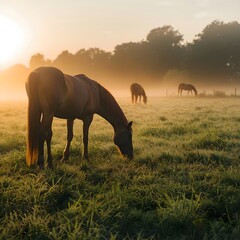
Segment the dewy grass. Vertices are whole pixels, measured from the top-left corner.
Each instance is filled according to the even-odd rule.
[[[239,98],[227,98],[221,99],[181,97],[177,98],[150,98],[147,105],[132,105],[129,99],[119,99],[120,104],[128,119],[133,121],[134,160],[129,160],[121,157],[113,142],[113,131],[110,125],[100,117],[95,116],[89,132],[89,149],[90,161],[81,159],[82,147],[82,121],[76,121],[70,159],[66,163],[59,160],[66,142],[66,120],[54,119],[53,126],[53,140],[52,147],[55,167],[54,171],[47,169],[40,171],[37,167],[28,169],[25,162],[26,122],[26,102],[0,102],[0,239],[172,239],[238,239],[240,232],[240,187],[240,156],[239,152],[240,142],[239,117],[237,113],[240,107]]]

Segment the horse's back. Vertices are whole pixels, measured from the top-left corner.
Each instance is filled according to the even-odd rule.
[[[33,96],[33,94],[37,95],[37,96],[41,109],[48,111],[50,111],[50,109],[55,108],[57,104],[59,95],[61,95],[66,89],[63,72],[56,68],[52,67],[41,67],[36,69],[30,73],[26,83],[26,87],[27,93],[29,97]]]
[[[180,83],[178,87],[180,89],[185,89],[187,85],[186,83]]]
[[[98,110],[99,106],[99,93],[98,88],[99,84],[95,81],[82,74],[77,75],[73,76],[68,75],[64,75],[65,80],[67,87],[67,94],[65,97],[63,104],[65,104],[67,108],[71,106],[72,112],[74,112],[76,118],[83,118],[84,116],[92,114]]]
[[[64,118],[82,118],[86,115],[92,114],[98,110],[99,106],[99,93],[98,89],[99,84],[95,81],[82,74],[74,76],[69,75],[65,74],[60,70],[56,68],[52,67],[41,67],[36,69],[30,74],[28,79],[26,83],[26,88],[28,95],[36,95],[42,112],[53,113],[55,117]]]
[[[74,78],[77,79],[77,86],[76,86],[79,91],[86,96],[87,94],[88,101],[90,101],[97,102],[99,98],[99,83],[94,80],[93,80],[89,78],[86,75],[82,74],[78,74],[80,75],[75,75]]]
[[[179,84],[178,88],[178,92],[182,92],[182,90],[193,91],[194,91],[195,95],[197,95],[197,91],[195,87],[196,86],[194,86],[191,84],[182,83],[180,84]]]
[[[64,75],[62,71],[57,68],[53,67],[39,67],[31,72],[29,77],[31,78],[31,74],[34,74],[38,76],[38,81],[41,81],[39,82],[47,84],[51,85],[57,83],[63,83],[64,81]]]
[[[140,84],[136,83],[132,83],[130,87],[130,92],[131,90],[132,94],[142,94],[143,90],[143,88]]]

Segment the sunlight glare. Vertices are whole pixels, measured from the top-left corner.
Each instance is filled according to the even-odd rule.
[[[24,35],[23,30],[18,23],[2,15],[0,15],[0,30],[1,34],[0,39],[0,66],[3,66],[12,60],[18,53],[20,51],[24,41]]]

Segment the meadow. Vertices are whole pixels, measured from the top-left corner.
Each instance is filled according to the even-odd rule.
[[[28,168],[25,163],[26,137],[26,123],[27,101],[0,101],[0,239],[138,239],[192,239],[239,239],[240,231],[240,99],[228,97],[223,98],[205,97],[165,97],[161,98],[149,98],[147,105],[141,104],[132,105],[127,97],[117,99],[128,119],[133,121],[133,133],[134,159],[130,160],[121,157],[113,142],[113,130],[110,124],[96,114],[90,128],[89,147],[90,161],[81,160],[82,148],[82,121],[76,121],[74,128],[74,135],[69,162],[63,162],[59,160],[65,145],[66,133],[66,120],[54,119],[53,126],[53,152],[55,169],[41,171],[36,167]]]

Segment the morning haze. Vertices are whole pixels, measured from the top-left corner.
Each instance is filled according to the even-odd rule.
[[[145,239],[176,240],[239,239],[240,233],[240,114],[240,37],[239,0],[57,0],[0,0],[0,209],[0,239],[50,239],[54,240],[77,239],[107,239],[116,240]]]
[[[153,95],[176,95],[179,82],[190,82],[196,85],[203,92],[212,91],[219,88],[232,92],[238,87],[239,69],[239,58],[237,54],[239,50],[239,27],[237,11],[240,2],[232,0],[226,5],[225,1],[180,1],[151,1],[141,1],[104,1],[100,3],[96,1],[71,1],[71,5],[65,1],[26,1],[2,1],[0,8],[0,15],[8,19],[5,27],[9,27],[9,35],[5,37],[5,42],[0,43],[2,50],[6,52],[4,58],[0,56],[0,70],[1,97],[8,96],[18,96],[18,88],[20,95],[24,95],[24,83],[29,72],[36,67],[43,65],[56,66],[66,73],[73,74],[83,73],[95,79],[117,94],[129,95],[129,85],[136,81],[144,84]],[[8,56],[6,49],[16,47],[15,55]],[[21,39],[21,41],[10,41],[6,38],[13,39]]]
[[[236,90],[239,86],[240,58],[238,53],[240,50],[240,24],[236,21],[226,23],[216,20],[207,25],[195,38],[192,42],[185,43],[183,36],[179,31],[168,25],[152,29],[142,41],[123,43],[116,46],[113,52],[106,51],[99,48],[80,49],[76,53],[72,53],[67,50],[62,51],[55,59],[46,59],[42,53],[33,54],[29,62],[29,67],[19,64],[13,66],[1,72],[0,78],[2,85],[1,92],[2,98],[7,91],[7,97],[11,96],[11,92],[14,96],[23,95],[24,89],[24,83],[30,71],[40,66],[53,66],[59,68],[65,73],[73,75],[83,73],[99,82],[117,95],[129,95],[129,87],[132,82],[139,82],[145,86],[151,96],[169,95],[173,96],[177,94],[177,87],[180,82],[189,82],[197,86],[201,94],[211,93],[215,90],[226,91],[227,94],[236,94]]]

